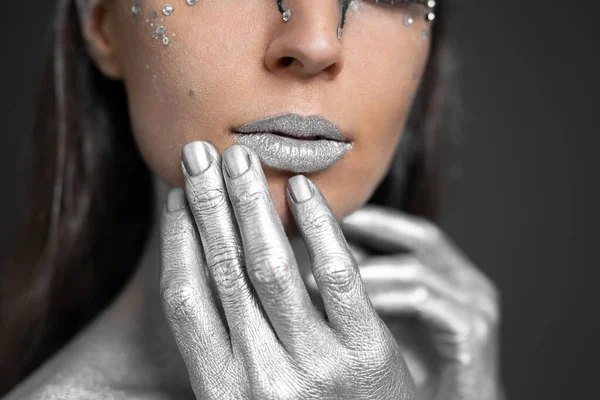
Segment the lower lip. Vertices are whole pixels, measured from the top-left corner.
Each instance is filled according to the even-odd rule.
[[[271,168],[299,173],[309,173],[323,170],[333,165],[343,157],[352,147],[351,143],[323,139],[313,140],[305,140],[276,135],[269,133],[233,133],[239,143],[254,150],[262,162]]]

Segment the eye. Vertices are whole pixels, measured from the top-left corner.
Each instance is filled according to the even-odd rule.
[[[384,6],[396,8],[400,8],[419,7],[419,6],[423,9],[428,8],[435,7],[435,1],[421,0],[366,0],[368,2]]]

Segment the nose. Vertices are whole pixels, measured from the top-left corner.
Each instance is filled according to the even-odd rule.
[[[331,80],[342,71],[344,61],[340,42],[337,37],[337,29],[340,23],[340,14],[339,1],[308,0],[292,1],[288,0],[286,3],[292,12],[291,19],[287,23],[281,19],[266,52],[265,61],[268,69],[279,75],[289,75],[307,78],[319,75],[325,75]]]

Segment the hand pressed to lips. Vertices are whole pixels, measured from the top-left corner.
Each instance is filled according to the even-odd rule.
[[[314,308],[298,270],[295,257],[271,199],[265,176],[255,153],[239,144],[225,150],[223,166],[216,148],[205,142],[194,142],[185,146],[182,153],[186,192],[176,188],[171,192],[162,223],[161,268],[161,294],[165,313],[188,369],[193,389],[198,399],[280,399],[287,398],[319,399],[332,398],[357,399],[408,399],[414,397],[414,384],[395,340],[371,304],[354,259],[336,221],[319,189],[302,175],[289,180],[287,196],[290,208],[310,254],[313,273],[325,306],[326,318]],[[208,273],[214,278],[225,318],[221,318],[209,287]]]

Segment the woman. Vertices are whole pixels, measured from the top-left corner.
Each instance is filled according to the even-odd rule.
[[[353,398],[499,399],[496,347],[497,299],[492,286],[427,218],[435,221],[437,205],[442,60],[443,6],[431,1],[254,0],[250,1],[61,0],[57,14],[50,67],[43,89],[35,131],[34,205],[27,237],[5,274],[2,307],[3,373],[10,387],[66,342],[65,346],[12,391],[6,398],[164,399],[185,398]],[[73,331],[81,328],[110,301],[110,305],[71,341]],[[122,291],[116,294],[133,269],[134,273]]]

